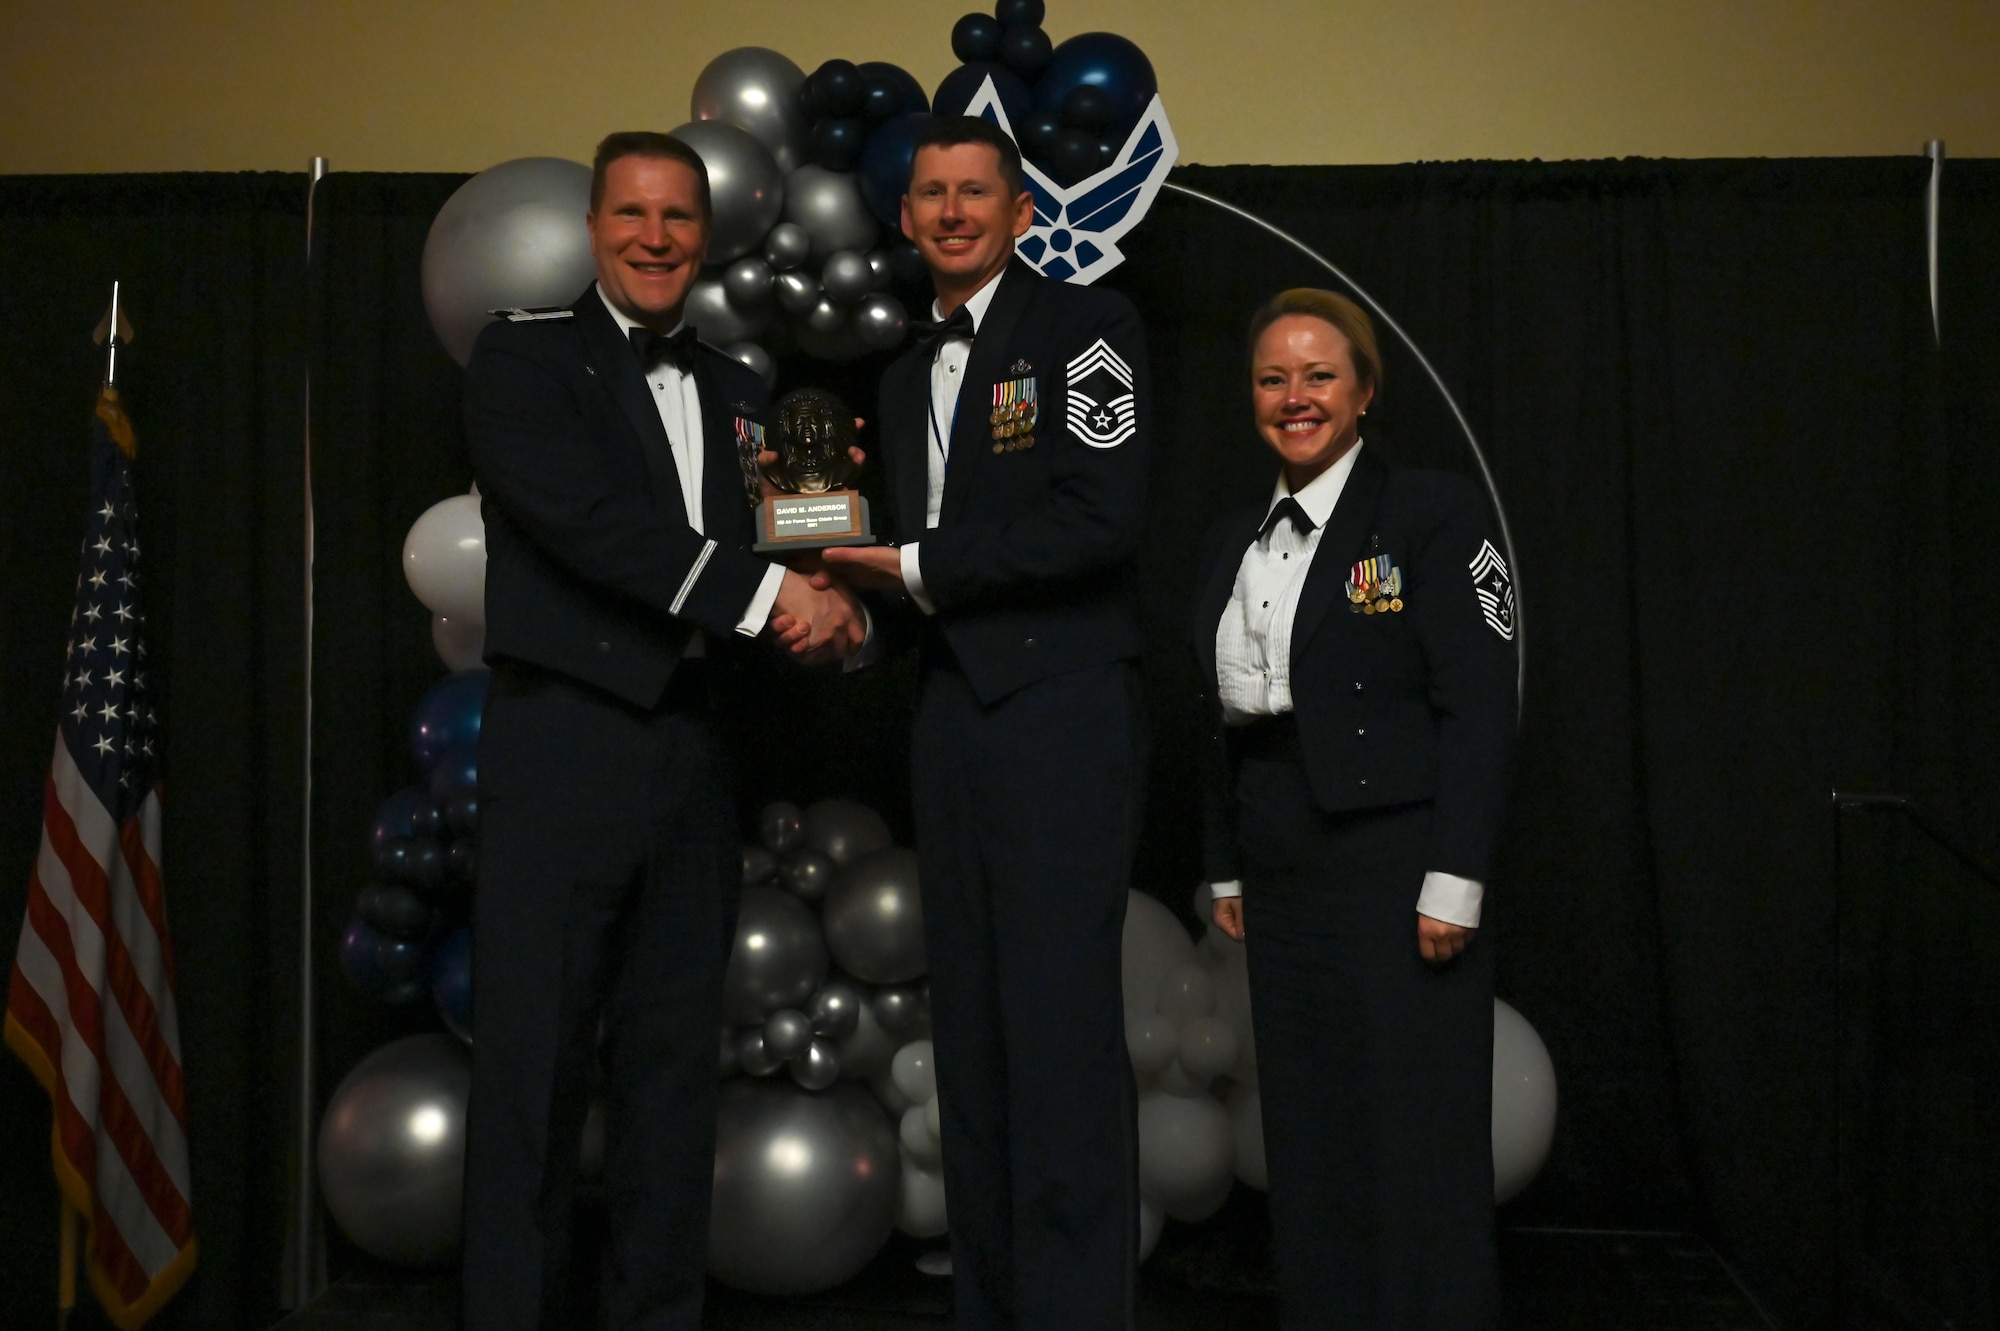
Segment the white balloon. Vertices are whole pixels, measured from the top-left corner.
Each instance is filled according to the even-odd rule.
[[[1261,1097],[1256,1087],[1239,1085],[1230,1091],[1224,1104],[1230,1120],[1235,1153],[1234,1176],[1247,1185],[1260,1190],[1268,1190],[1268,1174],[1261,1117]]]
[[[1154,1085],[1160,1092],[1179,1097],[1206,1097],[1209,1092],[1209,1082],[1205,1079],[1198,1079],[1191,1074],[1178,1058],[1159,1073]]]
[[[1179,1028],[1179,1062],[1192,1078],[1204,1084],[1228,1073],[1237,1061],[1238,1052],[1235,1034],[1229,1026],[1212,1017],[1201,1017],[1188,1022]]]
[[[1139,1152],[1139,1181],[1142,1195],[1158,1202],[1172,1218],[1190,1221],[1206,1218],[1224,1203],[1232,1180],[1235,1156],[1230,1116],[1217,1101],[1206,1096],[1183,1097],[1157,1092],[1141,1095],[1138,1110]]]
[[[1129,890],[1121,944],[1121,980],[1126,1018],[1153,1013],[1160,979],[1173,967],[1193,959],[1193,943],[1182,923],[1167,906],[1147,894]]]
[[[1173,1022],[1161,1014],[1147,1013],[1128,1017],[1125,1026],[1127,1047],[1135,1075],[1142,1079],[1157,1077],[1173,1063],[1179,1050],[1179,1037]]]
[[[937,1092],[932,1043],[927,1039],[911,1041],[898,1049],[892,1060],[890,1074],[897,1087],[911,1104],[920,1105],[932,1098]]]
[[[1513,1198],[1531,1182],[1545,1162],[1554,1136],[1558,1102],[1556,1075],[1547,1048],[1530,1023],[1516,1009],[1496,998],[1494,1011],[1493,1116],[1492,1138],[1496,1204]]]
[[[925,1122],[927,1105],[913,1105],[902,1114],[899,1124],[899,1138],[908,1158],[913,1159],[925,1169],[936,1170],[941,1166],[940,1144]]]
[[[917,1238],[936,1238],[947,1232],[948,1224],[944,1184],[941,1173],[922,1166],[906,1151],[902,1157],[900,1196],[896,1224],[905,1233]]]
[[[1139,1207],[1140,1235],[1138,1261],[1142,1263],[1149,1257],[1157,1245],[1162,1234],[1166,1217],[1164,1209],[1142,1196]]]
[[[1157,1009],[1178,1024],[1213,1015],[1216,1002],[1215,987],[1207,971],[1192,958],[1172,968],[1160,979],[1155,1000]]]
[[[435,615],[432,622],[432,640],[441,660],[452,672],[485,667],[483,656],[485,625],[477,620]]]
[[[926,1128],[933,1139],[941,1140],[941,1121],[939,1097],[934,1095],[924,1106]]]
[[[419,517],[407,534],[403,549],[403,567],[410,589],[434,614],[484,622],[483,600],[485,565],[484,532],[479,500],[468,494],[441,500]]]

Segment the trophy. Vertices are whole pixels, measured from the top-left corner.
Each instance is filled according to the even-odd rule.
[[[762,474],[780,493],[759,499],[757,552],[814,551],[832,546],[874,545],[866,498],[846,486],[857,470],[848,450],[855,440],[852,414],[836,395],[817,388],[798,388],[787,393],[776,403],[770,446],[778,460]]]

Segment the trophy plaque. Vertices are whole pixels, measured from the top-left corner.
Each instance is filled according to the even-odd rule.
[[[758,537],[754,549],[762,554],[875,544],[866,498],[846,486],[857,470],[848,450],[855,440],[852,414],[836,395],[816,388],[799,388],[785,394],[774,407],[770,446],[778,460],[762,474],[780,493],[762,497],[758,506]]]

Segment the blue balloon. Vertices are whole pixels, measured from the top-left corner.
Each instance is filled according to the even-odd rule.
[[[412,719],[411,732],[412,751],[420,768],[428,774],[445,752],[453,748],[473,748],[478,736],[491,671],[472,669],[453,674],[432,687],[419,702]]]
[[[429,933],[432,922],[432,908],[406,887],[395,885],[378,885],[365,890],[357,900],[357,914],[380,934],[389,937],[415,941],[423,938]]]
[[[1135,127],[1158,90],[1156,77],[1149,60],[1135,43],[1113,33],[1095,32],[1075,35],[1054,48],[1034,87],[1034,103],[1037,109],[1060,112],[1068,95],[1079,86],[1092,85],[1104,91],[1109,103],[1109,131],[1122,142]]]
[[[873,61],[860,64],[858,70],[864,80],[883,79],[894,85],[900,97],[896,114],[914,114],[930,111],[930,102],[923,88],[913,75],[901,67],[889,62]]]
[[[877,128],[869,137],[860,159],[859,184],[865,202],[878,221],[891,229],[899,228],[901,200],[908,190],[914,156],[916,135],[934,119],[926,114],[911,114],[892,119]]]
[[[1015,74],[1002,65],[987,60],[960,65],[942,80],[932,98],[933,111],[940,117],[962,115],[989,75],[993,78],[997,94],[1010,125],[1017,124],[1033,107],[1033,98],[1026,84]]]
[[[446,936],[433,951],[429,964],[430,990],[440,1018],[456,1037],[468,1045],[472,1043],[472,929],[461,926]]]
[[[373,826],[370,845],[372,855],[379,858],[393,839],[414,836],[412,817],[424,793],[422,787],[412,786],[400,790],[386,799],[378,808]]]

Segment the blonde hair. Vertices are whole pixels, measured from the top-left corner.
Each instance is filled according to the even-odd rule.
[[[1265,331],[1279,319],[1289,316],[1307,316],[1326,322],[1343,335],[1349,343],[1356,377],[1361,386],[1379,394],[1382,386],[1382,367],[1373,324],[1366,312],[1353,301],[1334,292],[1315,288],[1294,288],[1278,293],[1257,310],[1251,321],[1248,334],[1248,355],[1254,361],[1257,343]]]

